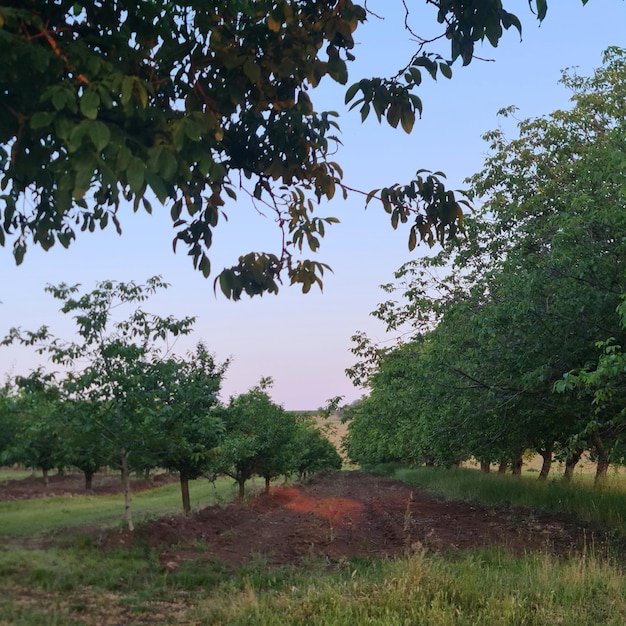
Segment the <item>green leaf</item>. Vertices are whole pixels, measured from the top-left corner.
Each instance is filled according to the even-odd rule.
[[[13,253],[15,259],[16,265],[20,265],[23,261],[24,255],[26,250],[25,246],[19,244],[14,246]]]
[[[441,73],[445,78],[450,79],[451,79],[452,75],[452,71],[451,67],[447,63],[441,62],[439,66]]]
[[[203,254],[200,261],[198,265],[198,269],[202,272],[203,276],[206,278],[210,275],[211,267],[209,258]]]
[[[100,99],[96,91],[90,90],[86,90],[80,99],[80,110],[83,116],[91,120],[96,120],[98,113],[98,108],[100,104]]]
[[[30,121],[30,128],[34,130],[47,126],[54,120],[55,114],[50,112],[39,111],[35,113],[32,117]]]
[[[125,76],[122,81],[122,88],[120,102],[125,106],[131,101],[133,93],[134,79],[132,76]]]
[[[537,13],[537,17],[539,21],[543,21],[547,13],[548,6],[547,4],[547,0],[536,0]],[[532,3],[532,0],[529,0],[529,3]]]
[[[174,178],[178,168],[178,163],[176,158],[172,152],[164,148],[159,154],[158,159],[158,167],[160,173],[165,180],[170,181]]]
[[[394,102],[389,108],[386,115],[388,123],[394,128],[397,127],[400,120],[402,111],[400,104]]]
[[[360,84],[358,83],[354,83],[356,84],[351,85],[346,92],[344,101],[346,105],[347,104],[351,101],[359,90],[360,88]]]
[[[138,158],[133,156],[127,171],[127,181],[132,193],[138,194],[142,191],[145,175],[145,164]]]
[[[100,121],[96,121],[88,124],[88,134],[98,152],[100,152],[110,143],[111,137],[110,131],[107,125]]]
[[[403,106],[401,113],[401,124],[404,131],[408,134],[410,134],[413,128],[416,119],[414,111],[408,106]]]

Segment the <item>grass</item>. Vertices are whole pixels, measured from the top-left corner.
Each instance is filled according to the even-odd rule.
[[[438,494],[449,499],[475,501],[490,505],[524,507],[537,510],[570,515],[582,521],[601,525],[608,530],[626,535],[626,478],[622,475],[611,476],[603,490],[594,490],[592,482],[582,477],[569,484],[557,479],[540,482],[532,474],[517,478],[495,474],[483,474],[471,469],[449,469],[421,468],[413,469],[382,467],[385,474]]]
[[[93,525],[105,527],[123,523],[123,495],[111,496],[81,496],[46,498],[0,502],[0,537],[9,537],[30,536],[76,526]],[[177,482],[147,491],[133,494],[132,505],[133,518],[137,522],[154,517],[159,517],[179,514],[182,510],[180,487]],[[231,479],[219,479],[214,485],[206,480],[190,481],[190,497],[193,508],[232,500],[235,492]]]
[[[14,539],[0,543],[0,626],[132,624],[204,624],[218,626],[353,626],[360,623],[376,626],[581,626],[590,625],[617,626],[626,623],[626,576],[618,563],[589,549],[571,559],[539,553],[515,557],[497,548],[435,554],[417,546],[398,561],[348,560],[331,565],[312,560],[303,568],[268,568],[262,559],[234,571],[209,559],[200,546],[195,560],[184,562],[174,571],[166,571],[147,547],[104,551],[79,532],[62,544],[48,541],[44,550],[36,535],[60,530],[68,523],[120,524],[121,498],[79,498],[15,502],[0,511],[0,532]],[[475,471],[394,470],[397,476],[450,497],[479,500],[487,504],[512,504],[592,516],[596,522],[618,528],[625,488],[619,483],[599,495],[582,484],[567,486],[499,476],[484,476]],[[134,496],[136,516],[153,516],[180,509],[177,483]],[[232,497],[231,481],[220,482],[216,490],[203,480],[192,483],[192,499],[197,506]],[[28,533],[20,531],[20,524],[31,525]]]
[[[32,475],[32,470],[21,470],[9,468],[4,468],[0,467],[0,483],[6,480],[20,480],[28,477]]]

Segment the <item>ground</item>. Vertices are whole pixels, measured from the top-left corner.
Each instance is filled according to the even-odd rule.
[[[425,549],[429,551],[460,550],[481,546],[502,545],[517,553],[540,549],[563,553],[580,547],[590,539],[590,531],[563,518],[512,508],[488,508],[465,502],[445,501],[402,482],[358,471],[320,474],[303,484],[274,487],[268,494],[259,494],[245,503],[237,502],[203,508],[186,517],[182,515],[154,520],[138,528],[133,535],[125,531],[113,531],[100,539],[104,547],[129,546],[136,542],[148,543],[156,553],[163,567],[171,572],[187,560],[208,559],[234,568],[254,560],[272,565],[301,564],[311,559],[340,563],[354,557],[393,557],[414,549]],[[27,479],[22,481],[8,481],[1,486],[0,499],[14,499],[42,495],[41,479]],[[76,475],[52,477],[45,496],[84,492],[84,485]],[[111,493],[119,490],[119,477],[99,477],[95,484],[95,493]],[[133,490],[150,486],[138,480]],[[157,482],[176,479],[172,477],[157,477]]]
[[[49,476],[49,482],[46,488],[43,484],[43,480],[39,475],[18,480],[14,479],[0,482],[0,501],[6,501],[48,497],[75,495],[114,495],[122,492],[119,473],[99,474],[93,478],[92,489],[86,491],[84,475],[72,473],[62,475],[54,473]],[[141,491],[165,484],[169,482],[178,481],[178,477],[166,474],[159,474],[151,477],[147,480],[143,478],[132,478],[132,485],[133,492]]]

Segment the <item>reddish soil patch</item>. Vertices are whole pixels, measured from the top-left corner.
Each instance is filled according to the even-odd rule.
[[[30,477],[19,480],[7,480],[0,483],[0,501],[5,501],[64,496],[89,495],[113,495],[123,493],[119,474],[99,474],[93,478],[92,489],[86,489],[84,475],[71,473],[61,475],[55,474],[49,476],[48,486],[44,485],[43,477]],[[177,476],[170,476],[166,474],[159,474],[154,476],[151,482],[144,479],[133,478],[131,482],[133,492],[144,491],[154,487],[178,480]]]
[[[582,546],[589,532],[560,518],[518,509],[492,509],[469,503],[444,501],[402,482],[354,471],[322,475],[303,485],[276,488],[254,498],[247,504],[238,502],[205,508],[188,517],[181,516],[153,521],[137,530],[133,536],[126,532],[110,533],[103,542],[104,547],[129,546],[136,542],[145,542],[158,552],[161,562],[166,569],[173,570],[186,560],[204,559],[236,567],[257,558],[272,565],[299,564],[313,559],[336,563],[352,557],[392,557],[421,546],[429,551],[456,550],[499,544],[517,553],[541,549],[565,553]]]

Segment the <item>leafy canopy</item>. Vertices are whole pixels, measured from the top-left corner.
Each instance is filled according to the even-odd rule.
[[[243,253],[236,265],[222,270],[215,282],[228,297],[276,292],[284,274],[306,292],[316,283],[321,287],[325,264],[299,257],[304,248],[316,252],[327,227],[338,219],[317,216],[316,204],[350,190],[342,181],[342,168],[330,158],[337,142],[336,113],[315,111],[309,92],[325,78],[344,84],[348,82],[347,62],[353,59],[354,32],[367,16],[367,9],[348,0],[227,0],[164,2],[125,0],[87,2],[34,0],[4,2],[0,8],[0,225],[0,245],[11,244],[18,265],[32,242],[47,250],[57,242],[67,248],[80,232],[113,226],[121,233],[120,207],[125,203],[152,212],[150,197],[169,209],[175,231],[173,246],[184,245],[196,266],[206,277],[212,272],[208,254],[218,222],[226,218],[225,203],[242,192],[273,213],[283,236],[280,251]],[[451,41],[449,61],[427,51],[427,42],[406,26],[417,42],[416,54],[393,77],[364,79],[348,88],[345,100],[358,107],[364,120],[373,109],[377,118],[410,132],[423,104],[416,92],[424,75],[451,77],[451,65],[459,58],[465,66],[473,59],[475,42],[486,40],[495,47],[506,28],[514,27],[521,35],[521,22],[497,0],[434,0],[441,37]],[[367,200],[379,199],[395,227],[412,219],[408,247],[453,238],[463,227],[463,213],[454,193],[445,188],[440,175],[419,171],[414,181],[373,191]],[[546,14],[546,0],[529,0],[540,21]]]

